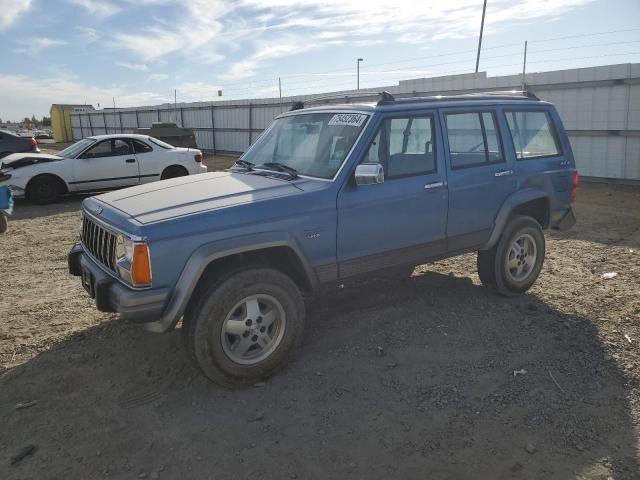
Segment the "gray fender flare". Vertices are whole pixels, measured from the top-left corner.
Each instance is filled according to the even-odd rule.
[[[534,188],[528,188],[514,192],[507,198],[501,207],[494,221],[494,227],[488,241],[480,250],[487,250],[492,248],[497,243],[505,228],[508,220],[515,208],[530,201],[542,198],[548,198],[548,195],[542,190]]]
[[[146,323],[144,328],[153,332],[165,332],[173,329],[185,312],[188,303],[204,271],[210,263],[216,260],[236,254],[274,247],[287,247],[292,249],[302,264],[311,286],[315,289],[319,283],[316,275],[293,237],[288,232],[265,232],[257,234],[226,239],[206,244],[195,250],[189,258],[173,290],[169,300],[159,320]]]

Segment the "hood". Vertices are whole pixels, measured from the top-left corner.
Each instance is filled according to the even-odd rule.
[[[94,198],[120,211],[142,224],[147,224],[206,211],[210,211],[299,193],[302,189],[289,181],[257,175],[227,172],[213,172],[150,183],[115,191],[100,195]]]
[[[39,153],[14,153],[5,157],[0,160],[0,169],[11,168],[15,169],[35,164],[51,162],[63,160],[64,158],[59,156]]]

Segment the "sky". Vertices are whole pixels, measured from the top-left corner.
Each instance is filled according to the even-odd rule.
[[[283,96],[353,89],[356,83],[356,59],[360,57],[360,88],[393,85],[405,79],[474,72],[483,0],[188,0],[0,0],[0,120],[12,120],[47,115],[52,103],[90,104],[97,107],[149,105],[173,102],[175,88],[178,102],[216,100],[218,90],[223,90],[223,99],[277,97],[280,77]],[[528,39],[527,72],[601,65],[640,62],[640,0],[488,0],[480,70],[490,75],[516,74],[522,70],[523,44]]]

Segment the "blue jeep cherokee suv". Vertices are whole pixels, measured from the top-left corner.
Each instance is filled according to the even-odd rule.
[[[157,333],[172,330],[181,318],[186,346],[196,365],[214,382],[230,387],[256,382],[277,370],[301,340],[305,318],[304,297],[326,283],[334,283],[389,267],[410,266],[477,250],[477,268],[482,283],[507,296],[525,292],[538,277],[545,256],[544,228],[568,229],[576,222],[572,209],[578,178],[569,141],[555,107],[528,94],[492,94],[396,99],[384,92],[379,103],[305,108],[300,104],[278,118],[229,171],[172,179],[104,194],[84,200],[81,240],[69,253],[69,271],[79,277],[100,311],[119,312],[122,318],[143,323]]]

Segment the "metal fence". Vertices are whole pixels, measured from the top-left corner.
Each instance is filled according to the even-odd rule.
[[[583,176],[622,180],[640,181],[640,64],[622,64],[589,68],[529,73],[525,77],[527,88],[542,99],[553,102],[560,112],[572,143],[578,168]],[[102,134],[129,133],[138,127],[149,127],[155,122],[171,122],[194,130],[198,148],[215,153],[242,153],[251,145],[278,114],[289,109],[294,102],[317,99],[316,94],[279,99],[241,100],[171,104],[149,107],[107,109],[71,115],[75,139]],[[487,77],[485,72],[401,81],[396,85],[358,91],[337,92],[328,98],[313,104],[350,103],[372,99],[372,94],[384,90],[401,97],[514,89],[520,89],[523,79],[521,75]]]

